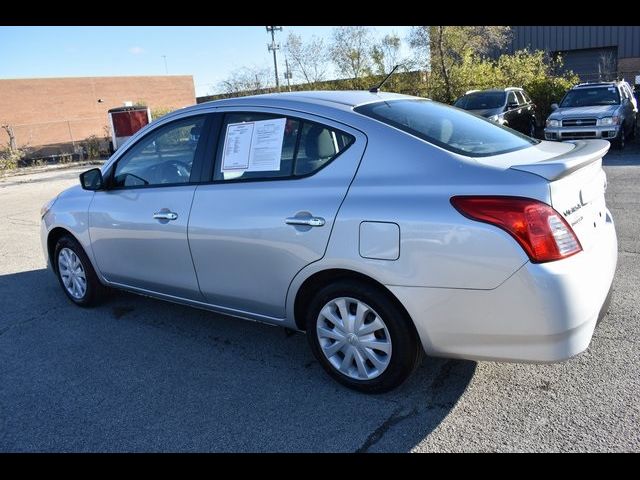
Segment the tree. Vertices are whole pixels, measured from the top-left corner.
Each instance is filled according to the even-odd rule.
[[[578,77],[571,72],[567,72],[563,67],[561,57],[551,58],[543,51],[530,52],[523,49],[510,55],[502,55],[496,60],[489,59],[467,52],[460,63],[454,64],[451,68],[451,93],[455,99],[471,89],[478,89],[503,88],[511,86],[522,87],[531,97],[535,104],[539,123],[549,115],[551,103],[559,101],[567,90],[579,81]],[[446,91],[441,83],[432,83],[429,95],[433,99],[442,101],[446,96]]]
[[[254,67],[243,67],[235,70],[224,80],[218,84],[218,89],[231,96],[251,95],[265,92],[273,87],[271,82],[273,77],[270,68],[253,66]]]
[[[369,28],[361,26],[342,26],[333,29],[331,51],[332,59],[339,75],[353,79],[352,87],[355,88],[361,87],[361,78],[371,74],[371,61],[370,54],[372,43],[371,32]]]
[[[303,78],[305,83],[311,85],[323,81],[326,74],[328,57],[328,52],[323,39],[314,36],[306,43],[303,42],[301,36],[290,31],[283,49],[291,65],[291,70]]]
[[[371,50],[371,57],[375,69],[375,73],[379,75],[383,75],[387,74],[397,65],[406,63],[406,61],[400,58],[400,47],[402,43],[399,36],[394,33],[385,35],[380,41],[375,44]]]
[[[455,65],[459,65],[470,55],[482,56],[496,49],[504,47],[510,38],[510,27],[496,26],[417,26],[412,28],[410,35],[410,43],[421,63],[431,70],[432,81],[441,83],[445,93],[445,101],[451,103],[454,99],[451,70]]]
[[[372,47],[371,57],[375,68],[375,73],[382,75],[387,74],[392,70],[394,66],[405,62],[401,62],[400,55],[401,39],[395,33],[386,35]]]
[[[17,144],[15,134],[13,130],[13,127],[9,124],[4,124],[4,123],[0,125],[1,128],[4,129],[7,134],[9,141],[7,145],[8,146],[8,150],[11,154],[17,150]]]

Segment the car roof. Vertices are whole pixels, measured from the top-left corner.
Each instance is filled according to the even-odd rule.
[[[610,81],[608,82],[587,82],[581,83],[571,88],[586,88],[614,86],[624,83],[620,81]]]
[[[474,90],[468,91],[464,94],[466,95],[470,95],[479,93],[492,92],[497,92],[518,91],[523,91],[523,89],[519,87],[507,87],[505,88],[496,88],[481,90]]]
[[[197,110],[213,106],[260,106],[285,107],[299,107],[303,105],[312,105],[327,106],[342,110],[350,110],[358,106],[370,103],[402,99],[416,99],[420,97],[384,92],[372,93],[366,90],[347,90],[325,91],[320,90],[316,91],[306,91],[264,94],[230,98],[211,101],[188,107],[182,111]]]

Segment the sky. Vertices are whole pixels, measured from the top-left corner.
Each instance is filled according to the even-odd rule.
[[[167,27],[142,26],[44,27],[0,27],[0,78],[23,78],[91,76],[150,75],[193,75],[197,96],[220,92],[216,86],[234,70],[245,66],[272,67],[273,58],[266,45],[272,40],[263,26]],[[332,27],[320,27],[284,26],[282,32],[276,32],[276,41],[283,45],[288,32],[295,32],[305,40],[315,35],[330,42]],[[377,38],[389,33],[395,33],[403,40],[401,55],[409,55],[406,40],[411,27],[403,26],[370,27]],[[279,72],[284,71],[284,57],[279,50]],[[327,78],[333,78],[331,70]]]

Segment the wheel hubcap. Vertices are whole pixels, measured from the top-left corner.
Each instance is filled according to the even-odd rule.
[[[64,248],[60,250],[58,258],[58,271],[63,284],[67,292],[74,298],[79,299],[83,298],[86,292],[87,285],[84,267],[79,258],[74,251],[68,248]]]
[[[391,358],[392,350],[391,339],[387,328],[383,320],[371,307],[357,299],[346,297],[341,297],[329,301],[321,310],[318,317],[316,332],[321,349],[324,355],[334,368],[348,377],[359,380],[370,380],[382,374],[388,366]]]

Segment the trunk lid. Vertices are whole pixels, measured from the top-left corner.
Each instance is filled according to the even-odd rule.
[[[584,250],[589,250],[594,244],[599,230],[605,222],[606,216],[605,194],[606,186],[606,175],[602,167],[602,158],[610,148],[609,142],[604,140],[579,140],[571,142],[563,142],[564,145],[573,145],[574,147],[558,155],[540,159],[535,162],[529,162],[530,156],[525,163],[515,162],[508,168],[535,174],[549,181],[551,204],[572,227]]]

